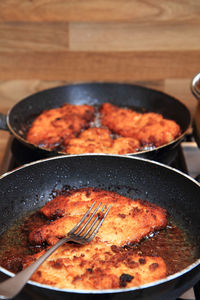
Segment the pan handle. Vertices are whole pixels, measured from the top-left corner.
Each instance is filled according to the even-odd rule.
[[[199,73],[193,78],[192,82],[191,87],[192,92],[197,99],[198,100],[200,100],[200,73]]]
[[[0,114],[0,128],[1,130],[5,130],[8,131],[9,130],[7,124],[7,116],[1,113]]]

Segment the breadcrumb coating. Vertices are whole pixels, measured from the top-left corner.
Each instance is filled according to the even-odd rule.
[[[66,104],[60,107],[44,111],[34,120],[26,136],[27,141],[40,147],[50,150],[54,150],[65,153],[70,154],[97,153],[118,154],[130,154],[150,148],[155,148],[169,143],[178,137],[181,133],[180,127],[175,121],[166,119],[160,114],[151,112],[147,113],[139,113],[131,109],[119,107],[110,103],[103,103],[99,109],[89,105],[78,105]],[[95,127],[95,120],[98,114],[98,126]]]
[[[149,202],[138,199],[132,199],[113,192],[100,189],[88,188],[81,188],[83,189],[71,190],[65,195],[58,195],[52,200],[42,207],[40,211],[44,216],[51,220],[49,224],[43,225],[31,231],[29,235],[29,240],[31,244],[38,245],[45,243],[51,245],[55,243],[61,238],[77,223],[94,200],[104,203],[111,204],[111,208],[107,217],[93,241],[86,245],[81,245],[70,243],[63,245],[52,255],[46,260],[34,274],[31,279],[46,284],[60,288],[81,289],[87,290],[92,289],[113,289],[137,286],[163,278],[167,276],[167,268],[165,262],[161,257],[140,255],[135,253],[133,248],[124,248],[123,246],[140,241],[151,233],[166,226],[167,222],[167,216],[166,211],[162,208]],[[36,254],[30,255],[25,257],[23,266],[24,268],[30,264],[42,254],[45,250]]]

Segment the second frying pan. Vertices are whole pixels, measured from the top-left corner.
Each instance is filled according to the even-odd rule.
[[[12,107],[7,116],[1,114],[0,125],[0,129],[9,129],[16,138],[27,147],[31,148],[35,151],[42,157],[47,157],[60,154],[58,152],[46,150],[40,148],[27,142],[25,138],[24,128],[26,128],[35,117],[45,110],[61,106],[64,103],[79,104],[100,105],[105,102],[109,102],[115,105],[128,107],[136,110],[140,112],[153,112],[162,114],[165,118],[172,119],[180,125],[181,129],[181,136],[167,144],[152,150],[148,150],[129,154],[130,155],[135,155],[166,163],[170,163],[174,158],[176,154],[177,146],[183,138],[187,131],[190,125],[191,119],[190,113],[186,107],[178,100],[164,93],[154,90],[135,85],[115,83],[84,83],[82,84],[75,84],[63,86],[42,91],[32,95],[22,100]]]

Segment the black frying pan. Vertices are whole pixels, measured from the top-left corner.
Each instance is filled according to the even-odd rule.
[[[50,89],[32,95],[16,104],[10,111],[7,116],[1,114],[0,123],[0,129],[9,129],[18,140],[38,153],[40,158],[58,155],[58,152],[44,150],[27,142],[25,139],[25,135],[23,129],[25,124],[30,124],[30,121],[44,110],[60,106],[64,103],[81,104],[99,105],[105,102],[110,102],[116,105],[129,107],[141,112],[153,112],[160,113],[166,118],[176,121],[181,126],[181,136],[172,142],[163,146],[157,148],[153,150],[149,150],[136,153],[133,154],[139,156],[170,164],[176,155],[177,146],[183,138],[189,128],[191,120],[190,114],[187,108],[179,101],[168,95],[158,91],[134,85],[114,83],[87,83],[81,84],[68,85]]]
[[[86,292],[54,289],[48,286],[43,285],[30,282],[27,287],[39,295],[47,296],[45,299],[111,299],[170,300],[177,299],[181,294],[200,280],[200,238],[199,234],[200,230],[200,184],[188,176],[176,170],[159,163],[136,157],[107,155],[91,155],[87,155],[61,156],[35,162],[20,168],[4,175],[0,178],[0,208],[1,214],[0,223],[0,227],[3,232],[6,228],[24,213],[40,207],[46,203],[53,190],[60,189],[65,185],[75,188],[86,187],[96,187],[111,190],[133,198],[142,198],[161,206],[167,209],[173,219],[188,235],[196,250],[198,259],[184,270],[159,281],[136,288],[112,290],[88,291]],[[9,275],[10,273],[1,268],[3,272]]]

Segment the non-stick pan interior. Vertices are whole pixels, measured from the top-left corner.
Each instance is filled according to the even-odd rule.
[[[180,172],[155,162],[134,157],[107,155],[97,155],[62,156],[36,162],[4,175],[0,179],[0,208],[1,212],[0,227],[2,232],[17,219],[28,211],[36,210],[40,207],[55,195],[55,191],[64,188],[96,187],[114,191],[133,198],[141,198],[152,202],[166,208],[178,225],[179,224],[183,230],[187,231],[189,238],[194,245],[197,259],[193,267],[189,266],[189,272],[184,272],[180,277],[180,273],[175,274],[174,279],[170,279],[164,280],[160,283],[152,284],[145,288],[139,287],[135,289],[118,291],[112,290],[107,292],[103,291],[84,293],[80,291],[59,290],[51,288],[48,286],[34,284],[30,287],[38,293],[40,297],[44,296],[49,299],[96,299],[112,299],[120,300],[124,299],[159,300],[175,299],[199,280],[199,268],[200,246],[199,234],[200,224],[199,216],[200,212],[199,197],[200,185],[192,179]]]
[[[140,198],[159,205],[167,209],[173,220],[185,230],[187,231],[190,237],[196,244],[200,246],[199,238],[200,222],[199,216],[200,212],[199,198],[200,186],[193,180],[179,172],[158,163],[155,163],[147,160],[123,156],[101,155],[91,155],[64,156],[41,161],[23,167],[4,176],[0,180],[0,206],[1,212],[0,225],[2,232],[11,223],[27,211],[32,211],[44,205],[53,196],[55,191],[65,188],[96,187],[114,191],[133,198]]]
[[[59,106],[64,103],[81,104],[99,105],[104,102],[109,102],[116,105],[128,107],[145,112],[151,111],[162,114],[166,118],[176,121],[181,127],[182,132],[185,132],[188,128],[190,121],[190,115],[188,110],[182,103],[166,94],[150,89],[134,85],[114,83],[87,83],[83,84],[78,84],[63,86],[42,91],[27,98],[21,101],[13,107],[10,113],[9,120],[10,127],[14,130],[16,134],[22,135],[22,125],[30,122],[33,118],[44,110]]]

